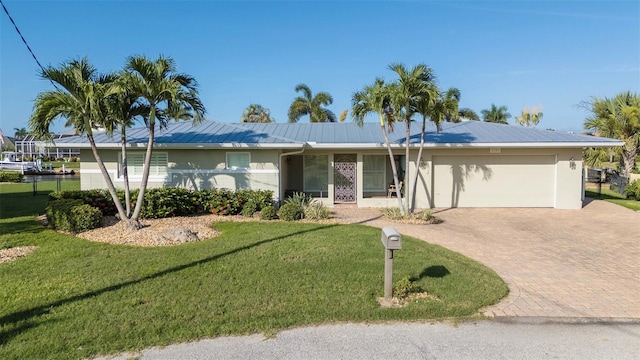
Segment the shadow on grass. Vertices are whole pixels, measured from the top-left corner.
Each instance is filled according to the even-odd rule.
[[[108,292],[114,291],[146,281],[158,278],[173,273],[213,261],[217,260],[224,257],[262,245],[294,236],[338,226],[341,224],[331,224],[311,229],[298,231],[293,233],[263,240],[258,242],[228,251],[224,253],[208,257],[200,260],[177,266],[134,280],[124,282],[56,301],[43,305],[9,314],[0,318],[0,325],[5,326],[25,321],[29,324],[26,328],[38,327],[39,323],[34,323],[30,320],[36,317],[47,314],[56,308],[64,305],[101,295]],[[0,344],[5,343],[12,337],[25,330],[24,326],[22,325],[10,330],[0,331]]]
[[[32,218],[23,220],[8,222],[0,222],[0,234],[4,235],[19,234],[38,234],[48,229],[36,220]]]
[[[426,268],[420,273],[419,278],[420,279],[427,277],[432,278],[441,278],[450,275],[450,271],[444,266],[440,265],[434,265]]]

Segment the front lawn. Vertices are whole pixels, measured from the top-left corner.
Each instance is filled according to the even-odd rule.
[[[225,222],[214,225],[222,234],[214,239],[172,247],[145,248],[94,243],[45,229],[30,216],[0,219],[0,248],[35,245],[37,250],[23,258],[0,265],[0,359],[20,358],[75,359],[230,334],[273,333],[289,327],[344,321],[366,322],[458,318],[473,316],[481,307],[495,303],[507,293],[507,286],[493,271],[478,263],[441,247],[405,236],[403,250],[395,251],[394,280],[410,276],[433,297],[414,302],[403,308],[381,308],[375,299],[383,294],[384,251],[380,239],[380,230],[360,225],[342,225],[284,222]]]
[[[600,199],[622,206],[630,209],[636,211],[640,211],[640,201],[633,199],[627,199],[622,195],[615,191],[614,191],[604,187],[609,185],[604,183],[601,190],[601,194],[599,194],[597,188],[589,188],[585,190],[585,196],[591,198],[596,199]]]
[[[57,181],[53,178],[49,181],[39,181],[36,185],[36,191],[34,195],[34,188],[33,183],[0,183],[0,219],[2,219],[19,216],[36,215],[44,213],[44,209],[48,201],[48,194],[57,190]],[[61,182],[61,190],[80,190],[80,180],[65,180]]]

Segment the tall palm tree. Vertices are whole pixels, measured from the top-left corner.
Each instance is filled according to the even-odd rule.
[[[398,173],[392,150],[390,144],[385,127],[391,129],[396,119],[392,106],[389,85],[386,85],[382,79],[377,78],[373,85],[366,86],[360,91],[355,92],[352,96],[352,109],[351,114],[353,119],[359,126],[363,125],[365,117],[370,113],[374,113],[378,115],[381,130],[388,153],[394,179],[395,188],[399,190],[400,188]],[[403,211],[402,199],[400,191],[396,191],[399,208]]]
[[[592,114],[586,120],[584,124],[585,128],[597,132],[601,136],[615,138],[624,141],[624,146],[612,150],[618,154],[621,171],[625,177],[629,176],[635,164],[636,158],[640,153],[640,98],[639,94],[628,91],[617,94],[614,98],[592,98],[591,102],[587,104]],[[607,158],[607,153],[609,149],[591,149],[586,153],[590,156],[586,157],[587,164],[596,165],[601,158]]]
[[[477,113],[471,109],[469,108],[460,108],[458,112],[459,114],[459,118],[462,118],[475,121],[479,121],[480,119]]]
[[[270,115],[270,110],[258,104],[250,104],[244,111],[241,117],[241,122],[258,123],[270,123],[275,121]]]
[[[423,64],[419,64],[410,69],[399,63],[392,63],[387,67],[398,75],[398,79],[396,85],[392,89],[391,99],[393,106],[399,114],[405,125],[406,138],[405,143],[405,167],[404,182],[406,189],[410,189],[409,176],[410,154],[409,150],[411,131],[410,132],[412,116],[417,112],[418,103],[425,98],[433,98],[437,89],[433,72],[430,68]],[[404,210],[405,214],[409,212],[410,196],[406,196],[406,201]]]
[[[539,110],[534,107],[530,109],[527,105],[521,115],[516,117],[515,120],[516,124],[523,126],[529,127],[533,127],[535,128],[543,116],[542,107],[539,108]]]
[[[94,156],[107,185],[108,190],[114,201],[121,219],[125,221],[127,217],[124,209],[118,197],[112,181],[97,149],[93,135],[94,127],[112,128],[105,111],[105,99],[116,92],[109,77],[101,77],[87,59],[72,60],[62,64],[58,68],[50,66],[42,70],[41,77],[59,85],[59,89],[38,94],[35,101],[33,114],[29,120],[29,128],[34,135],[47,139],[52,139],[49,129],[53,121],[59,117],[67,118],[66,126],[72,126],[78,134],[86,134]]]
[[[503,124],[508,124],[508,119],[512,116],[508,112],[506,106],[502,106],[498,107],[492,103],[490,109],[483,109],[481,112],[483,119],[483,121],[488,122]]]
[[[107,133],[112,134],[116,127],[119,129],[120,135],[122,159],[122,171],[124,187],[126,218],[131,217],[131,204],[128,171],[127,144],[126,132],[128,128],[133,126],[137,117],[147,121],[146,117],[149,112],[149,106],[139,103],[137,94],[133,93],[127,83],[128,74],[122,73],[117,75],[111,75],[113,78],[113,84],[118,87],[119,91],[108,97],[105,102],[106,110],[106,115],[108,120],[106,129]]]
[[[325,108],[325,106],[332,105],[333,99],[329,93],[325,92],[319,92],[314,97],[308,85],[300,84],[295,87],[295,92],[302,92],[302,95],[295,98],[290,106],[288,114],[289,122],[297,122],[302,116],[309,115],[310,122],[336,122],[337,118],[333,112]]]
[[[171,58],[160,56],[154,61],[141,56],[133,56],[128,58],[125,70],[130,74],[127,81],[133,93],[137,95],[140,103],[148,107],[147,124],[149,135],[138,199],[130,221],[131,227],[140,228],[139,218],[147,186],[154,142],[156,121],[160,127],[166,126],[169,119],[175,119],[190,118],[192,113],[194,125],[201,122],[205,113],[205,108],[198,96],[197,83],[193,77],[185,74],[176,73],[175,61]]]

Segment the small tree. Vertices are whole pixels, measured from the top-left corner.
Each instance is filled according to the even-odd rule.
[[[515,123],[522,126],[531,127],[535,128],[543,116],[542,109],[541,105],[538,110],[536,107],[529,108],[529,106],[527,105],[521,115],[515,118]]]
[[[275,121],[270,115],[270,110],[258,104],[250,104],[243,112],[241,118],[241,122],[246,123],[270,123]]]
[[[295,92],[302,92],[302,95],[295,98],[290,106],[288,114],[289,122],[298,122],[301,117],[308,115],[311,122],[336,122],[336,115],[332,112],[324,107],[333,104],[333,99],[329,93],[325,92],[318,93],[314,96],[308,86],[304,84],[300,84],[295,87]]]
[[[490,109],[485,109],[481,111],[483,121],[488,122],[503,124],[508,124],[508,119],[512,116],[507,110],[507,106],[501,106],[499,107],[492,103]]]

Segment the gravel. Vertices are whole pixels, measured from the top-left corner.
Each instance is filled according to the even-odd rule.
[[[7,262],[25,256],[33,251],[38,247],[35,246],[25,246],[21,247],[17,247],[2,249],[0,249],[0,263]]]

